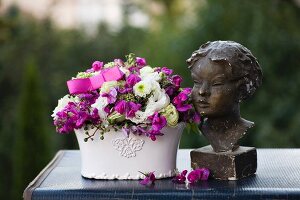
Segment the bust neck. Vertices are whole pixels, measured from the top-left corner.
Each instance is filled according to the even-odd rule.
[[[238,108],[237,110],[229,115],[214,117],[204,118],[204,123],[200,128],[203,134],[208,140],[216,152],[221,152],[235,150],[238,146],[237,144],[238,140],[242,138],[246,133],[249,128],[253,127],[254,123],[241,118],[240,113]]]

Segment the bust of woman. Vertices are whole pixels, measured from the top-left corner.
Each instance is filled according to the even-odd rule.
[[[192,93],[193,104],[198,113],[202,116],[203,121],[199,128],[203,134],[208,140],[215,152],[234,151],[238,146],[237,142],[245,135],[247,130],[255,125],[254,123],[245,119],[240,116],[240,103],[252,96],[256,90],[261,85],[262,77],[262,71],[256,59],[249,50],[240,44],[232,41],[215,41],[203,44],[199,49],[194,52],[187,62],[191,71],[191,75],[194,82]]]

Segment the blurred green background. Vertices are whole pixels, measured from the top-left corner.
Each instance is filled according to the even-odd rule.
[[[78,148],[74,134],[62,135],[56,134],[50,115],[57,104],[57,100],[67,93],[66,81],[71,77],[90,66],[93,60],[109,61],[115,58],[123,58],[127,53],[134,52],[137,56],[145,57],[152,66],[168,66],[184,77],[184,86],[193,87],[185,60],[190,57],[191,53],[208,40],[233,40],[242,44],[251,50],[254,55],[258,58],[264,73],[263,83],[252,99],[241,106],[242,116],[249,120],[254,121],[256,125],[242,141],[243,145],[254,146],[261,148],[295,148],[300,147],[300,88],[300,6],[299,1],[286,0],[220,1],[211,0],[207,1],[193,0],[189,1],[173,0],[152,0],[150,1],[126,1],[122,3],[122,25],[118,28],[111,29],[109,24],[101,23],[95,26],[92,33],[83,28],[60,28],[49,18],[37,19],[29,14],[24,12],[16,6],[12,6],[2,11],[0,17],[0,168],[0,199],[21,199],[23,190],[54,155],[60,149],[67,149]],[[195,133],[184,133],[180,146],[182,148],[195,148],[208,144],[203,137]],[[147,25],[139,27],[131,25],[132,17],[131,13],[136,11],[144,13],[149,19]]]

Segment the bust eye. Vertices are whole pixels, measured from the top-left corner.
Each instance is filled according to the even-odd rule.
[[[194,80],[194,84],[197,85],[201,85],[202,83],[202,81]]]
[[[218,86],[225,85],[223,84],[225,83],[221,82],[217,81],[219,82],[213,82],[212,86]]]

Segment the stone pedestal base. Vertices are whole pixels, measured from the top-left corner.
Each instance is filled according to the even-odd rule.
[[[218,153],[214,152],[213,148],[209,145],[198,149],[193,150],[190,154],[191,158],[191,165],[193,169],[200,168],[204,167],[209,169],[211,173],[211,177],[215,179],[226,180],[235,180],[243,178],[251,175],[255,173],[257,168],[257,155],[256,148],[252,147],[247,147],[239,146],[235,151],[229,152],[222,152]]]

